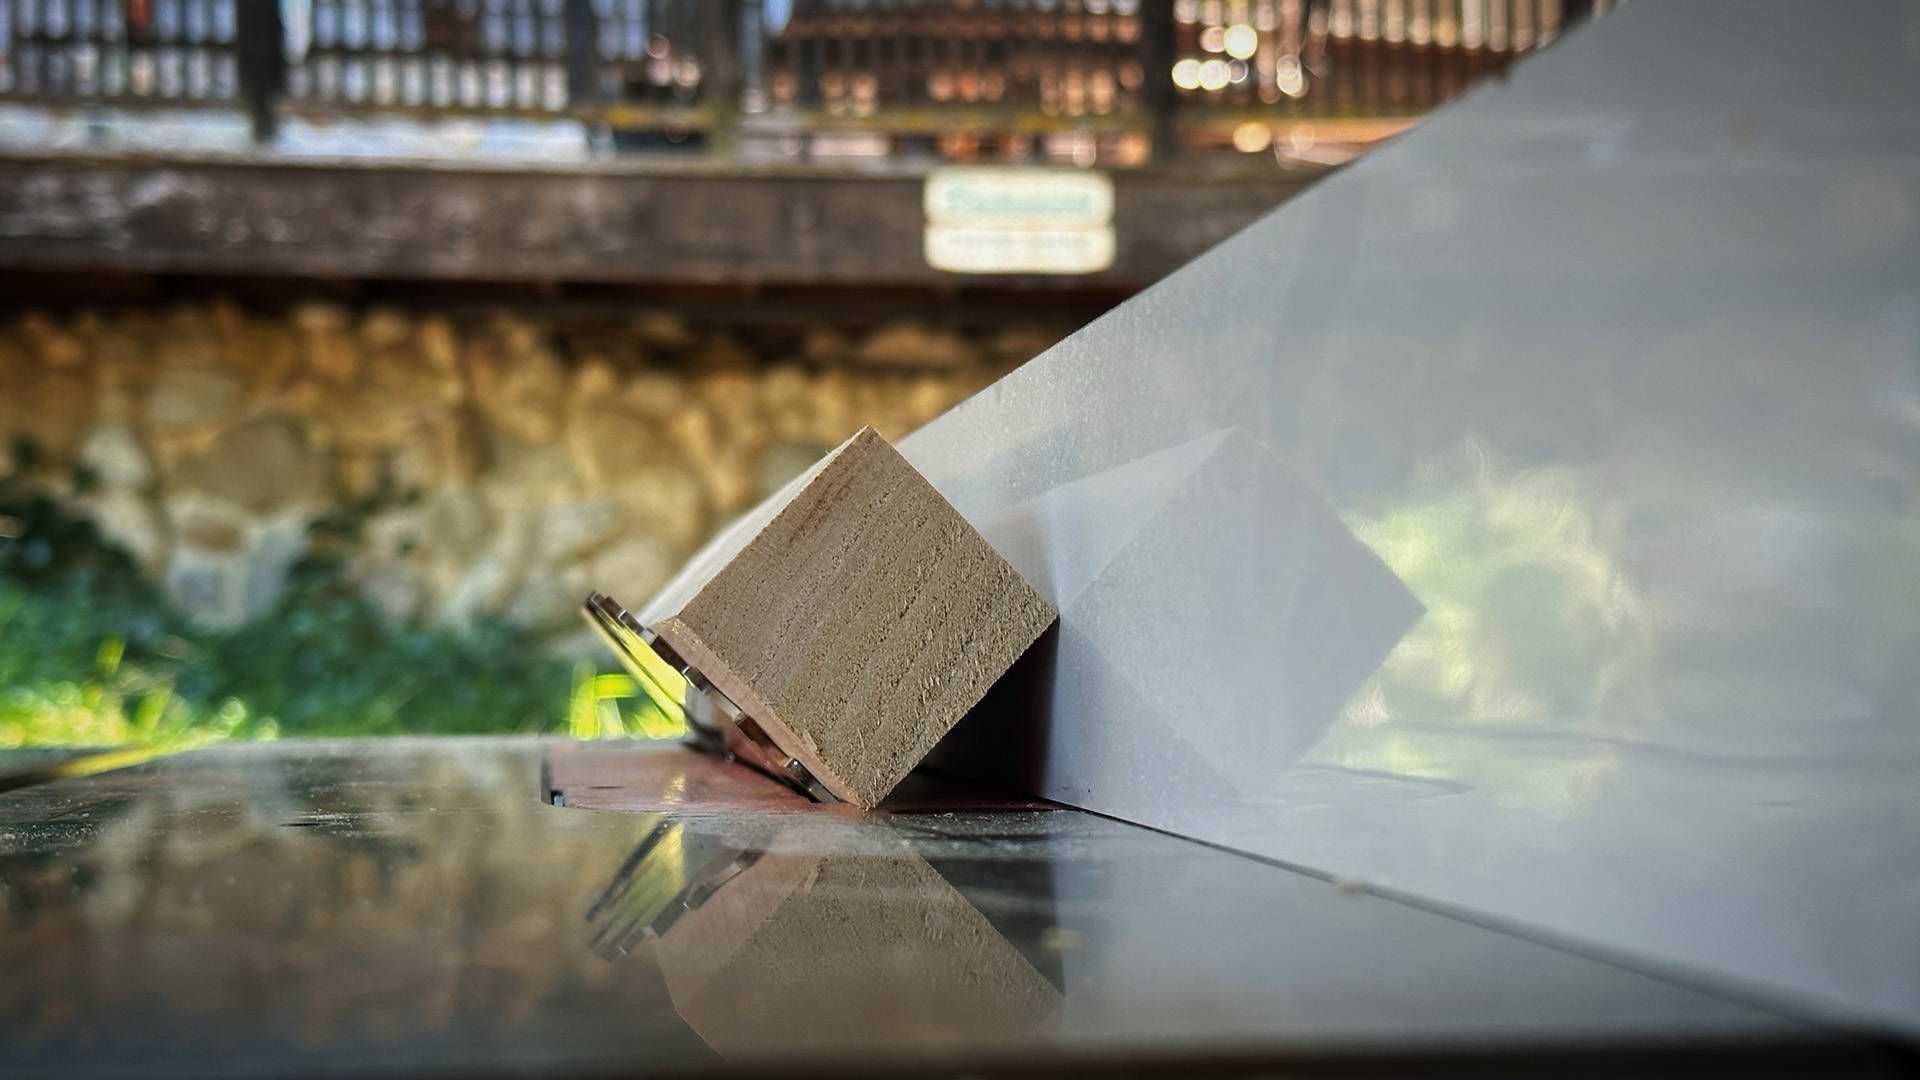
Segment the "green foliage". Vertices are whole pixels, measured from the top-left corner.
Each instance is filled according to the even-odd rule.
[[[0,478],[0,747],[194,742],[222,738],[569,731],[585,735],[658,735],[626,676],[597,676],[546,654],[534,638],[504,623],[488,622],[463,630],[396,623],[352,589],[344,579],[338,558],[323,554],[300,563],[275,611],[230,633],[199,630],[182,617],[92,525],[44,495],[29,493],[19,476]],[[351,540],[355,507],[323,522],[315,550],[336,552]],[[33,459],[29,448],[16,461]]]
[[[465,632],[397,624],[348,587],[329,566],[299,572],[275,611],[254,625],[223,635],[200,635],[195,652],[180,669],[176,684],[183,696],[200,703],[241,701],[252,716],[273,722],[284,735],[435,734],[551,730],[558,725],[568,686],[568,666],[545,655],[535,640],[498,622],[481,624]]]

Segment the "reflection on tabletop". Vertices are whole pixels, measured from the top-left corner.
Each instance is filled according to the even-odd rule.
[[[770,1031],[789,1049],[852,1052],[898,1046],[904,1038],[923,1047],[961,1044],[976,1050],[1040,1040],[1057,1025],[1061,1000],[1057,962],[1045,976],[1025,954],[904,838],[891,838],[891,851],[842,856],[782,850],[778,832],[766,847],[742,847],[662,815],[652,815],[652,824],[587,913],[595,952],[611,960],[649,945],[679,1014],[722,1057],[766,1051]]]

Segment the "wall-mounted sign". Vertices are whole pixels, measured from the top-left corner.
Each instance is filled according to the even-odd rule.
[[[927,264],[942,271],[973,274],[1039,273],[1044,274],[1085,274],[1101,271],[1112,265],[1116,252],[1113,224],[1114,196],[1112,180],[1105,174],[1076,169],[1033,167],[961,166],[934,170],[925,183],[923,203],[927,219],[924,248]]]

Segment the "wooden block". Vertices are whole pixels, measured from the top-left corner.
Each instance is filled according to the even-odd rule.
[[[673,610],[653,614],[652,629],[836,796],[864,808],[876,806],[1056,618],[1054,610],[886,440],[867,427],[827,456],[772,519]]]

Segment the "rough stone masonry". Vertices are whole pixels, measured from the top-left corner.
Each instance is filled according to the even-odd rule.
[[[322,516],[353,509],[358,528],[345,553],[352,581],[393,617],[460,623],[493,614],[575,644],[578,599],[595,587],[646,596],[720,523],[778,487],[866,423],[896,439],[1050,343],[1059,331],[1026,326],[977,339],[912,323],[891,323],[852,337],[820,325],[783,355],[754,350],[726,329],[696,329],[669,315],[651,314],[563,327],[534,313],[501,310],[468,317],[311,303],[271,315],[210,301],[161,310],[19,314],[0,330],[0,472],[14,468],[13,449],[23,437],[39,450],[34,480],[93,517],[192,616],[210,627],[233,627],[269,611]]]

